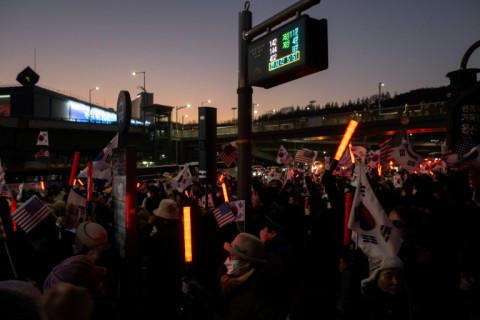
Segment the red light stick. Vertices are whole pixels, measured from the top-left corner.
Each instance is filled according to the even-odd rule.
[[[343,245],[348,246],[350,243],[350,229],[348,228],[348,224],[353,200],[352,193],[351,194],[350,192],[345,194],[345,209],[344,216],[345,216],[344,223]]]
[[[92,161],[89,161],[87,165],[87,201],[90,202],[92,201],[92,195],[94,182],[93,181],[93,165]]]
[[[74,154],[74,156],[72,164],[70,176],[68,185],[71,187],[74,185],[75,175],[76,177],[76,172],[78,168],[80,153],[81,152],[76,151]]]

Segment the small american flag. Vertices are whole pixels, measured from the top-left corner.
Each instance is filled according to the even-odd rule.
[[[297,162],[301,162],[309,164],[313,164],[317,156],[317,153],[318,152],[307,149],[301,149],[303,150],[298,150],[296,153],[294,161]]]
[[[214,216],[220,228],[228,224],[229,223],[236,221],[236,219],[228,203],[223,203],[217,208],[213,211]]]
[[[231,143],[223,144],[221,153],[219,155],[220,158],[225,164],[228,168],[237,158],[238,154],[236,143],[237,142],[233,142]]]
[[[35,194],[19,207],[12,213],[12,218],[27,234],[31,231],[38,225],[46,218],[48,217],[52,210],[47,204],[41,201]]]
[[[393,152],[394,148],[396,148],[400,146],[405,136],[405,132],[401,131],[392,136],[385,139],[379,144],[380,154],[380,164],[384,166],[386,165],[388,161],[392,159],[391,156],[392,151]]]
[[[48,158],[50,157],[49,150],[47,149],[42,149],[35,154],[35,158]]]

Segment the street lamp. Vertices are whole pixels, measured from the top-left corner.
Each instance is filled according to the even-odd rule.
[[[175,155],[177,165],[178,163],[178,111],[185,108],[190,108],[190,106],[192,105],[188,104],[184,106],[177,106],[175,107],[176,111],[176,115],[175,119],[176,125],[175,129],[176,133],[175,146]],[[183,122],[183,117],[182,120]],[[183,123],[182,126],[183,128]]]
[[[235,122],[235,110],[237,110],[237,107],[233,107],[231,108],[232,110],[232,124],[236,123]]]
[[[178,134],[178,111],[185,108],[190,108],[191,106],[192,105],[188,104],[184,106],[177,106],[175,107],[176,111],[176,119],[175,117],[176,125],[176,130]]]
[[[202,101],[201,103],[202,108],[204,105],[204,103],[211,103],[211,100],[209,99],[205,101]]]
[[[188,114],[184,115],[182,115],[182,132],[184,129],[184,118],[188,117]]]
[[[90,89],[89,90],[89,102],[91,105],[91,92],[95,90],[99,90],[99,89],[98,85],[97,87]]]
[[[384,83],[380,82],[379,83],[379,87],[378,102],[378,107],[380,113],[381,105],[381,87],[385,85]]]
[[[146,91],[146,72],[144,71],[139,71],[141,72],[136,71],[131,74],[134,76],[136,76],[138,74],[143,74],[143,86],[142,88],[145,93]]]

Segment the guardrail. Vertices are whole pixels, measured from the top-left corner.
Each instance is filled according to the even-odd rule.
[[[359,121],[363,122],[376,121],[382,121],[396,119],[400,119],[404,113],[409,117],[427,117],[433,115],[446,115],[447,111],[446,102],[436,102],[434,103],[428,103],[387,108],[356,111],[352,112],[335,113],[323,115],[296,118],[256,123],[252,125],[252,132],[278,131],[299,129],[311,127],[338,125],[347,124],[350,119],[354,118]],[[172,139],[189,139],[198,137],[198,130],[190,130],[180,131],[172,130]],[[230,135],[236,135],[238,132],[238,127],[236,126],[227,126],[217,127],[217,136]]]

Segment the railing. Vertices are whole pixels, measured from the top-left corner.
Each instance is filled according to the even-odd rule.
[[[287,119],[272,121],[267,121],[252,125],[252,133],[269,131],[290,130],[312,127],[338,125],[347,124],[350,119],[354,118],[359,121],[363,122],[378,121],[382,121],[396,119],[400,119],[404,114],[411,118],[416,117],[427,117],[433,115],[446,115],[446,102],[437,102],[433,103],[427,103],[415,105],[402,106],[387,108],[382,108],[379,113],[378,109],[334,113],[330,114],[305,117]],[[198,130],[172,130],[172,139],[190,139],[198,137]],[[217,128],[217,136],[230,135],[236,135],[238,132],[238,126],[223,126]]]

